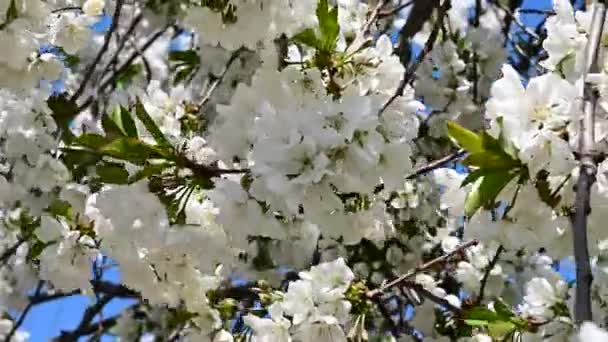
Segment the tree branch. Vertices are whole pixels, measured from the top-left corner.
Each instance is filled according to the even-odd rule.
[[[460,308],[450,303],[449,301],[434,294],[430,291],[425,288],[421,285],[411,281],[404,281],[402,285],[409,288],[419,293],[424,297],[437,304],[443,307],[449,311],[454,313],[458,313],[462,310]]]
[[[19,318],[13,325],[13,326],[9,332],[5,337],[4,342],[10,342],[15,334],[19,328],[23,323],[30,310],[33,308],[34,305],[31,301],[26,307],[19,317]],[[38,295],[40,292],[44,283],[43,281],[39,281],[35,291],[35,295]]]
[[[101,48],[92,63],[89,65],[84,73],[84,78],[77,90],[70,99],[71,102],[75,102],[80,96],[84,91],[88,82],[90,81],[97,66],[108,49],[110,43],[111,37],[117,28],[124,0],[116,0],[116,7],[112,18],[112,22],[110,28],[106,33],[104,38],[104,42]]]
[[[470,247],[478,244],[479,243],[476,239],[468,242],[461,245],[451,252],[442,256],[438,257],[418,266],[404,274],[393,280],[383,285],[376,289],[367,292],[367,297],[372,298],[380,294],[393,287],[401,284],[409,278],[439,263],[442,263],[448,260],[453,256],[462,252]]]
[[[209,87],[205,95],[199,104],[198,108],[202,108],[211,98],[217,88],[225,77],[231,66],[245,49],[246,48],[239,48],[232,53],[228,61],[226,62],[225,67],[221,75],[214,80]]]
[[[21,236],[23,237],[19,237],[17,241],[10,247],[3,252],[0,256],[0,267],[2,267],[6,265],[9,260],[16,252],[22,244],[26,242],[29,238],[29,236],[27,237]]]
[[[369,32],[371,28],[371,26],[379,17],[381,9],[386,5],[387,1],[388,0],[379,0],[377,4],[370,14],[370,15],[365,23],[362,28],[362,31],[363,35],[367,35]]]
[[[576,269],[576,289],[575,322],[580,323],[592,320],[591,299],[591,291],[592,275],[589,257],[587,233],[587,221],[590,210],[590,189],[596,179],[597,168],[595,159],[596,153],[594,148],[595,138],[595,112],[599,94],[596,88],[587,78],[587,73],[598,73],[600,69],[598,59],[601,38],[606,16],[606,0],[598,0],[594,9],[591,28],[585,52],[587,70],[583,73],[583,113],[579,133],[579,143],[580,169],[578,182],[576,188],[575,212],[573,219],[573,240]]]
[[[378,15],[381,18],[394,15],[398,13],[400,11],[414,4],[416,0],[411,0],[384,11],[380,11]]]
[[[463,150],[459,150],[455,152],[448,155],[444,157],[433,161],[413,171],[413,172],[406,176],[406,179],[410,180],[418,177],[419,176],[427,173],[441,167],[446,164],[462,157],[467,153]]]
[[[91,323],[94,319],[103,309],[111,300],[115,298],[113,295],[105,295],[98,301],[94,304],[90,306],[86,309],[82,318],[77,328],[71,331],[62,331],[60,336],[56,340],[60,342],[77,342],[79,337],[84,336],[91,333],[90,331]]]
[[[497,249],[495,254],[493,258],[490,262],[485,271],[483,277],[481,281],[479,293],[477,300],[477,304],[481,303],[484,297],[485,290],[489,276],[491,272],[495,267],[499,260],[501,255],[504,250],[504,248],[501,244]]]
[[[404,76],[395,92],[381,108],[378,114],[381,116],[392,103],[400,96],[402,96],[407,85],[413,78],[416,71],[425,58],[432,50],[437,39],[445,15],[451,5],[449,0],[446,0],[439,9],[437,19],[433,28],[423,48],[413,63],[409,64],[404,73]],[[408,35],[410,32],[406,29],[407,23],[399,34]],[[415,15],[414,10],[417,4],[424,1],[419,1],[415,3],[414,8],[410,14],[410,16]],[[401,41],[400,44],[407,44],[407,41]],[[403,49],[402,45],[399,49]],[[434,1],[427,1],[430,3]]]

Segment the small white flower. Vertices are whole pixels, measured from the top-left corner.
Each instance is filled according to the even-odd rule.
[[[589,341],[598,342],[608,342],[608,332],[605,330],[599,327],[593,322],[583,322],[580,328],[580,330],[577,336],[577,342],[585,342]]]
[[[87,0],[83,5],[82,9],[85,14],[86,15],[90,17],[94,17],[98,16],[102,14],[105,7],[105,0]]]

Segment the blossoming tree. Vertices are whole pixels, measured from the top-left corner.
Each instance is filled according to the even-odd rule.
[[[604,0],[584,3],[554,0],[552,11],[524,8],[521,0],[0,0],[0,310],[0,337],[6,341],[27,341],[29,334],[20,327],[34,306],[76,295],[89,296],[91,303],[74,329],[58,332],[57,341],[97,340],[109,336],[128,342],[148,338],[160,341],[317,341],[608,341],[608,251],[608,170],[608,88],[606,10]],[[117,316],[103,317],[104,306],[117,297],[136,303]],[[577,281],[569,281],[558,268],[561,261],[575,260]],[[108,281],[103,275],[110,266],[121,269],[120,283]],[[541,18],[537,28],[525,25],[522,14]]]

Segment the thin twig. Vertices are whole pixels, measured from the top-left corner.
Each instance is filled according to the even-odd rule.
[[[394,7],[385,11],[380,11],[378,15],[381,18],[394,15],[396,14],[407,7],[408,7],[414,4],[416,0],[411,0],[404,3]]]
[[[83,12],[82,8],[78,6],[65,6],[67,7],[58,8],[51,11],[51,13],[55,14],[58,13],[72,11]]]
[[[104,68],[101,74],[102,78],[113,64],[114,66],[118,61],[119,55],[125,47],[129,37],[131,35],[143,18],[143,14],[138,14],[133,20],[128,28],[125,33],[117,48],[116,49],[112,58]]]
[[[478,70],[479,58],[476,48],[473,52],[473,61],[472,65],[473,69],[473,102],[477,104],[479,89],[478,91],[479,83],[479,72]],[[479,29],[480,21],[481,14],[482,4],[481,0],[475,0],[475,13],[473,25],[475,29]]]
[[[415,61],[408,66],[404,72],[404,76],[395,92],[381,108],[378,114],[382,115],[386,110],[398,97],[402,96],[407,85],[413,78],[416,71],[423,61],[433,48],[436,41],[446,13],[450,6],[450,1],[446,0],[440,8],[439,8],[437,20],[423,48],[418,55]]]
[[[501,245],[499,245],[494,256],[487,267],[484,273],[483,277],[481,281],[479,293],[477,300],[477,303],[481,303],[484,297],[484,295],[488,280],[492,270],[494,269],[499,260],[501,255],[505,248]]]
[[[5,266],[8,261],[16,252],[21,245],[27,241],[29,237],[20,237],[14,244],[3,252],[0,256],[0,267],[1,267]]]
[[[409,180],[417,178],[419,176],[427,173],[441,167],[446,164],[460,158],[466,154],[466,151],[462,150],[461,149],[444,157],[431,162],[417,169],[405,177]]]
[[[418,266],[404,274],[393,280],[383,285],[376,289],[367,292],[367,297],[372,298],[378,295],[395,286],[399,285],[405,281],[409,278],[439,263],[444,262],[448,260],[453,256],[462,252],[470,247],[478,244],[479,242],[477,240],[473,240],[459,246],[449,253],[431,260]]]
[[[202,108],[211,98],[217,88],[225,77],[231,66],[245,49],[241,48],[233,52],[230,57],[226,64],[224,69],[220,76],[215,79],[209,87],[205,95],[199,104],[198,108]]]
[[[133,62],[140,54],[144,52],[158,39],[159,39],[170,26],[168,26],[154,34],[139,50],[130,55],[126,62],[124,63],[100,86],[99,91],[103,91],[109,86],[113,84],[120,76]],[[94,96],[90,96],[77,108],[77,114],[84,110],[94,102]]]
[[[5,337],[4,342],[10,342],[12,338],[23,323],[30,310],[34,307],[34,303],[30,302],[21,314],[19,318],[14,324],[10,331],[9,332]],[[35,291],[35,295],[38,295],[43,287],[44,283],[43,281],[39,281]]]
[[[137,49],[130,55],[126,62],[121,65],[112,75],[109,79],[102,83],[100,90],[102,91],[109,86],[113,84],[118,77],[130,66],[139,55],[144,53],[151,45],[165,33],[170,26],[170,25],[159,31],[153,35],[143,44],[141,48]]]
[[[118,26],[119,21],[124,0],[116,0],[116,7],[112,19],[111,25],[109,29],[106,33],[104,38],[104,42],[101,48],[93,61],[87,68],[84,73],[84,78],[79,87],[76,91],[71,97],[70,102],[75,102],[85,90],[88,82],[90,81],[96,68],[104,55],[108,49],[110,43],[111,37],[116,30]]]
[[[381,9],[386,5],[387,1],[388,0],[380,0],[370,14],[370,15],[365,23],[362,28],[362,31],[363,35],[367,35],[369,33],[370,29],[373,24],[379,17]]]
[[[452,304],[447,300],[434,294],[430,291],[425,288],[421,285],[417,283],[409,281],[404,281],[403,286],[410,288],[422,295],[424,297],[454,313],[458,313],[462,310],[460,308]]]
[[[579,177],[576,189],[575,211],[573,219],[573,240],[576,269],[576,284],[575,321],[580,324],[585,321],[592,321],[591,298],[591,289],[592,277],[588,247],[587,230],[587,221],[590,210],[590,189],[596,178],[597,169],[594,146],[595,138],[595,113],[599,94],[596,88],[587,78],[587,74],[600,72],[598,58],[602,33],[606,16],[606,0],[598,0],[594,9],[589,39],[585,51],[586,69],[583,75],[583,115],[579,131],[579,144],[580,168]]]
[[[504,11],[507,16],[524,32],[530,36],[537,40],[540,39],[539,35],[537,34],[528,27],[523,23],[521,21],[518,17],[507,8],[503,6],[498,2],[500,1],[496,1],[494,4],[503,11]]]
[[[76,329],[69,331],[62,331],[60,337],[56,340],[63,342],[68,342],[77,341],[79,337],[84,336],[88,332],[92,322],[95,318],[112,299],[115,297],[110,295],[105,295],[98,301],[94,304],[90,306],[86,309],[80,322]]]

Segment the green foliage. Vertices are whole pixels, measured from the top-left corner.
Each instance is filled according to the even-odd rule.
[[[113,112],[109,115],[112,120],[124,135],[130,137],[137,137],[138,135],[136,125],[129,110],[121,106],[117,106]]]
[[[96,166],[96,173],[100,181],[107,184],[127,184],[129,179],[129,173],[125,170],[124,164],[108,162],[104,162]]]
[[[115,86],[119,89],[124,89],[128,84],[132,82],[135,77],[142,73],[144,69],[144,65],[140,63],[136,64],[131,64],[126,68],[119,74],[117,76],[115,82]]]
[[[143,105],[139,100],[136,104],[136,108],[135,113],[138,118],[144,125],[146,129],[152,136],[158,145],[160,147],[164,149],[174,149],[170,143],[150,116]]]
[[[319,0],[316,11],[316,15],[319,22],[319,26],[321,37],[322,48],[326,51],[330,51],[334,49],[340,29],[338,22],[338,7],[330,7],[327,0]]]
[[[77,103],[68,99],[64,94],[49,97],[47,104],[52,112],[52,116],[62,133],[63,141],[68,143],[72,140],[73,136],[69,128],[69,125],[79,112]]]
[[[561,196],[557,192],[553,192],[551,188],[548,179],[550,173],[545,170],[541,170],[536,176],[534,184],[540,198],[544,203],[553,208],[557,207],[561,200]],[[568,180],[570,176],[566,176],[564,182]]]
[[[180,83],[189,83],[196,74],[200,67],[200,57],[195,50],[188,50],[184,51],[171,51],[169,54],[169,60],[171,64],[171,67],[175,74],[173,81],[173,84],[176,85]]]
[[[496,341],[502,341],[507,340],[514,335],[515,332],[528,330],[528,324],[526,320],[516,316],[514,312],[502,301],[496,300],[493,305],[494,310],[490,310],[484,306],[476,306],[469,309],[464,312],[462,321],[467,326],[483,330]]]
[[[338,19],[338,7],[330,7],[327,0],[319,0],[317,5],[316,14],[319,24],[318,31],[320,35],[312,28],[308,28],[292,37],[292,40],[303,45],[316,49],[314,65],[321,69],[330,69],[334,63],[336,43],[340,30]]]
[[[448,134],[457,144],[470,153],[482,152],[484,150],[482,145],[482,141],[481,137],[477,134],[453,122],[448,122],[447,125]]]
[[[142,165],[150,159],[162,159],[168,156],[166,152],[156,146],[150,145],[136,138],[125,137],[116,139],[99,149],[99,153],[100,153],[106,156],[130,162],[138,165]]]
[[[475,133],[453,122],[448,122],[448,134],[452,140],[470,154],[462,162],[473,169],[463,181],[462,186],[472,183],[472,187],[465,200],[465,216],[472,217],[480,207],[493,207],[496,198],[499,194],[513,179],[518,178],[521,183],[527,176],[527,169],[517,158],[517,150],[507,141],[502,136],[497,139],[491,136],[487,132]]]

